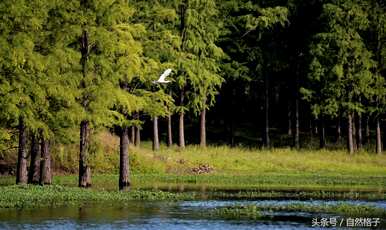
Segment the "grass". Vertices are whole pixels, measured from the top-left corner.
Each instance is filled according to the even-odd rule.
[[[223,198],[243,199],[248,198],[284,198],[307,199],[311,198],[326,199],[386,199],[386,155],[378,155],[365,152],[360,152],[354,155],[348,155],[345,151],[305,150],[298,151],[289,149],[279,149],[265,150],[241,148],[219,147],[212,146],[205,148],[190,146],[183,150],[175,146],[171,148],[164,146],[157,152],[151,151],[150,142],[144,142],[141,148],[130,147],[130,156],[131,178],[134,190],[177,192],[201,192],[206,197],[222,199]],[[92,170],[92,190],[104,192],[108,191],[115,192],[118,186],[119,143],[115,137],[107,133],[103,133],[98,142],[98,147],[91,160]],[[64,186],[72,189],[77,186],[77,146],[66,145],[53,147],[53,161],[56,174],[54,178],[54,185]],[[11,176],[0,176],[0,185],[7,187],[14,184],[15,178]],[[192,171],[201,165],[208,165],[213,171],[198,175]]]

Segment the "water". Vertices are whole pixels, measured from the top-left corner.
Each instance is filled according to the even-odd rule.
[[[219,229],[223,230],[276,229],[318,229],[311,226],[312,220],[316,214],[303,212],[291,212],[269,213],[272,219],[266,220],[226,220],[203,215],[203,213],[208,212],[214,208],[235,205],[284,205],[294,203],[300,203],[312,205],[331,204],[336,204],[336,201],[321,201],[317,200],[311,201],[275,200],[253,201],[230,201],[203,201],[169,202],[131,202],[124,204],[90,205],[81,207],[71,207],[45,208],[26,210],[9,210],[0,212],[0,228],[3,229],[117,229],[133,229],[137,230],[146,229],[152,230],[163,229],[173,230],[194,229],[208,229],[212,230]],[[344,201],[351,204],[371,205],[386,209],[386,201]],[[328,215],[320,213],[318,217],[328,217]]]

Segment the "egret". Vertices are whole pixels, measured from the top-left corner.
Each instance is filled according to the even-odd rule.
[[[169,83],[170,81],[164,79],[171,74],[172,70],[173,69],[168,68],[170,69],[166,69],[162,75],[161,75],[157,81],[153,81],[154,84],[156,84]]]

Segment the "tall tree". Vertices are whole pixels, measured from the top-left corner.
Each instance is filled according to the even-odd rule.
[[[359,113],[363,112],[363,105],[360,100],[361,97],[366,98],[370,96],[371,88],[370,83],[374,81],[374,77],[371,72],[374,63],[371,58],[371,54],[367,49],[359,32],[366,30],[368,23],[366,12],[358,1],[334,1],[323,6],[322,18],[326,21],[326,25],[323,32],[316,35],[311,50],[312,61],[310,67],[310,80],[314,83],[314,87],[302,90],[307,100],[311,101],[313,112],[315,116],[324,116],[337,117],[340,110],[346,113],[348,125],[348,152],[354,153],[354,142],[353,119],[354,113]]]
[[[45,99],[44,88],[39,84],[40,80],[45,77],[46,63],[44,51],[40,47],[40,40],[44,32],[44,26],[46,22],[49,6],[49,1],[2,1],[0,4],[0,13],[2,17],[0,24],[0,54],[2,58],[0,62],[0,103],[1,111],[0,117],[13,127],[18,127],[19,137],[16,183],[27,183],[27,130],[35,130],[41,125],[38,113],[41,105],[44,105]]]

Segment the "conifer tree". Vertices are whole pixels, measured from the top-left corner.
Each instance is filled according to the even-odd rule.
[[[312,104],[313,112],[316,116],[326,116],[337,117],[339,111],[343,111],[347,116],[348,149],[349,153],[354,153],[354,148],[353,117],[354,113],[360,113],[364,112],[363,105],[360,101],[361,97],[368,98],[371,93],[371,83],[374,82],[374,76],[371,71],[374,65],[371,54],[367,49],[359,32],[366,29],[369,23],[366,13],[358,2],[354,1],[336,1],[324,5],[323,10],[323,16],[327,24],[324,32],[316,35],[315,40],[311,48],[311,54],[313,58],[310,67],[310,79],[314,84],[314,88],[306,90],[302,90],[307,100],[313,100]]]
[[[40,106],[45,104],[45,97],[44,88],[39,84],[45,77],[45,55],[41,47],[40,39],[44,34],[43,29],[46,22],[49,6],[49,1],[2,1],[0,4],[0,13],[2,17],[0,24],[0,53],[1,57],[0,66],[0,96],[1,118],[14,127],[18,127],[19,138],[17,168],[16,183],[27,183],[27,134],[28,130],[35,130],[43,125],[39,119],[39,114]]]

